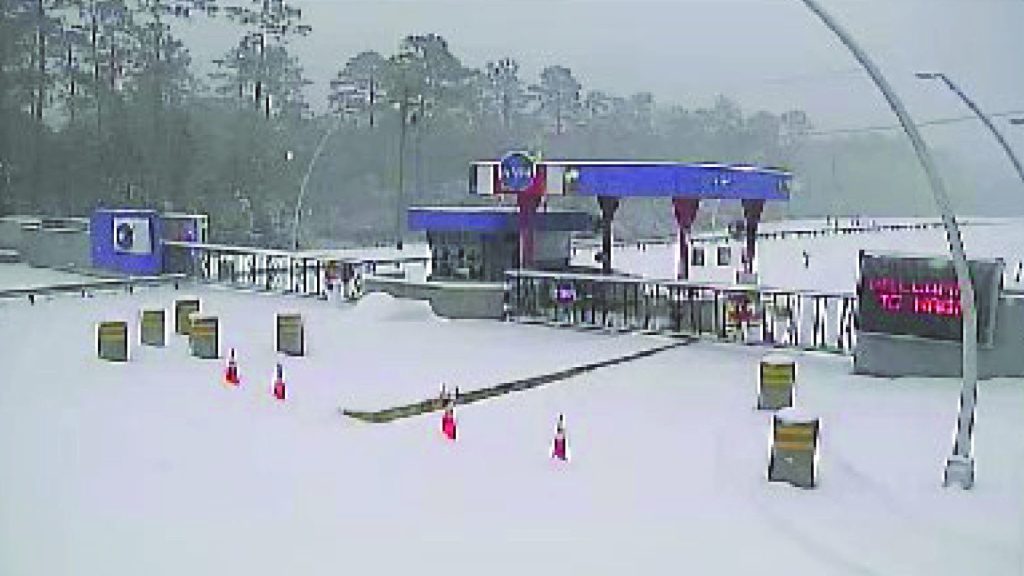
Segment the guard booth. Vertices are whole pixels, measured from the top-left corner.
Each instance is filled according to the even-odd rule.
[[[495,282],[502,281],[506,270],[521,268],[520,238],[518,232],[518,213],[515,207],[493,206],[489,207],[450,207],[410,208],[408,212],[409,230],[426,232],[431,254],[431,280],[465,280]],[[571,242],[573,233],[593,231],[597,220],[585,211],[550,210],[536,213],[536,232],[534,237],[533,268],[552,271],[564,271],[569,269],[572,252]]]

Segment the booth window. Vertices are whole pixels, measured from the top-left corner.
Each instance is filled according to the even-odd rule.
[[[693,266],[705,266],[705,252],[703,247],[694,247],[691,252],[691,262]]]
[[[731,257],[732,255],[730,246],[719,246],[717,249],[717,262],[718,266],[729,266],[731,263]]]

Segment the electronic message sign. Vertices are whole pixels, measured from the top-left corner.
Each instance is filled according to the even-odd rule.
[[[962,341],[962,311],[960,303],[960,291],[950,258],[872,254],[861,251],[860,256],[860,280],[858,286],[858,329],[863,332],[913,336],[931,339],[954,341]],[[969,261],[978,317],[979,344],[990,344],[993,336],[1003,269],[1003,260]]]

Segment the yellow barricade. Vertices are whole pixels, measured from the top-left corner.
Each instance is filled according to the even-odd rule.
[[[799,487],[812,488],[816,483],[816,473],[820,419],[799,415],[790,410],[785,410],[773,416],[773,428],[771,454],[768,475],[769,481],[784,481]]]
[[[189,315],[200,311],[200,300],[194,298],[176,299],[174,308],[175,320],[175,333],[179,335],[189,335]]]
[[[164,309],[148,309],[142,311],[140,326],[140,340],[143,345],[162,347],[166,345],[166,314]]]
[[[794,403],[794,389],[796,374],[795,360],[786,356],[775,354],[770,354],[761,359],[759,370],[758,408],[774,410],[792,407]]]
[[[305,352],[304,329],[303,319],[300,314],[276,314],[276,328],[275,333],[276,351],[282,353],[293,356],[303,356]]]
[[[107,361],[124,362],[128,361],[128,329],[127,322],[119,321],[109,321],[107,322],[101,322],[97,327],[97,353],[99,358]]]
[[[197,313],[192,313],[189,318],[190,325],[189,340],[189,345],[192,356],[203,359],[214,359],[219,358],[219,322],[217,317],[201,315]]]

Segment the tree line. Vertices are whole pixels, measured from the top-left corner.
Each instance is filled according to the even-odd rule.
[[[792,212],[861,212],[858,201],[828,204],[820,199],[843,188],[835,172],[819,170],[823,154],[850,160],[887,146],[896,154],[870,158],[871,168],[882,172],[907,156],[901,146],[881,137],[822,141],[808,137],[812,121],[801,110],[747,112],[723,95],[704,108],[659,101],[649,92],[615,94],[586,87],[569,67],[551,64],[529,79],[513,56],[499,56],[478,69],[464,64],[441,35],[420,33],[402,38],[392,54],[364,51],[337,62],[337,73],[328,86],[328,110],[315,112],[305,97],[310,83],[290,43],[313,30],[300,11],[280,0],[251,0],[232,5],[210,0],[0,0],[0,213],[86,214],[98,206],[147,206],[164,210],[209,212],[217,240],[281,246],[289,243],[293,212],[301,183],[308,180],[302,230],[304,242],[371,242],[392,237],[401,204],[467,203],[467,164],[473,159],[494,158],[511,149],[531,149],[548,157],[730,162],[783,167],[815,175],[789,205],[774,209]],[[175,29],[183,21],[199,19],[221,19],[223,28],[238,37],[232,48],[207,65],[198,66]],[[665,207],[641,203],[623,209],[622,231],[640,235],[671,230],[671,212]],[[321,141],[324,153],[307,176],[310,160]],[[867,177],[856,186],[874,186],[886,181]],[[594,210],[588,203],[566,199],[565,204]],[[915,174],[901,179],[916,186]]]

